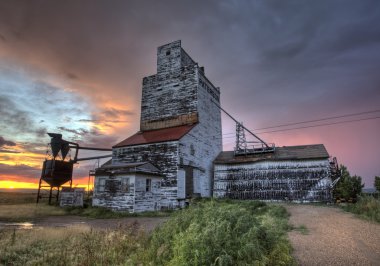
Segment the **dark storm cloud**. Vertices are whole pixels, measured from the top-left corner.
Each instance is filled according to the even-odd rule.
[[[131,121],[136,114],[135,113],[128,110],[117,108],[112,107],[110,108],[104,107],[100,107],[100,109],[98,109],[92,114],[92,118],[90,119],[79,119],[75,121],[79,122],[88,123],[88,122],[93,123],[100,125],[106,126],[110,128],[114,128],[116,124],[120,124],[126,123]],[[132,118],[129,120],[125,120],[126,117]]]
[[[10,153],[17,154],[21,152],[10,150],[4,149],[0,149],[0,153]]]
[[[22,176],[27,178],[36,179],[40,174],[41,169],[37,167],[33,167],[26,165],[22,164],[14,166],[0,163],[0,174],[2,178],[9,178],[12,176],[20,176],[20,173],[22,173]]]
[[[138,129],[142,77],[155,73],[157,46],[179,39],[195,61],[206,67],[206,74],[221,90],[222,105],[252,129],[279,124],[363,111],[379,108],[380,60],[380,2],[376,0],[297,1],[93,1],[0,1],[0,53],[31,67],[46,69],[60,75],[71,83],[70,89],[81,94],[77,98],[63,99],[56,92],[61,90],[40,77],[34,93],[45,96],[41,105],[43,112],[48,113],[57,102],[63,103],[61,113],[65,113],[65,124],[55,125],[81,133],[78,127],[72,128],[68,123],[79,122],[101,123],[112,127],[112,123],[130,121],[128,133]],[[81,123],[80,128],[90,130],[82,144],[108,147],[126,136],[126,131],[116,133],[120,136],[106,136],[85,127],[85,123]],[[0,115],[9,114],[25,124],[15,126],[29,129],[28,114],[6,102],[12,111],[0,107]],[[76,108],[88,97],[92,99],[91,116],[73,116],[83,113],[84,107]],[[379,139],[367,139],[373,149],[370,158],[378,158]],[[223,120],[224,132],[234,132],[233,123],[228,120]],[[340,140],[342,146],[359,140],[353,137],[348,140]],[[118,107],[110,108],[112,102],[118,102]],[[373,122],[375,129],[379,131],[379,123]],[[362,134],[355,131],[352,136]]]
[[[106,108],[101,115],[107,117],[111,119],[120,117],[121,116],[125,116],[134,115],[135,113],[130,111],[121,109],[113,108]]]
[[[68,92],[63,88],[49,84],[41,80],[34,81],[33,87],[30,92],[33,96],[32,100],[37,100],[41,102],[39,108],[47,112],[57,112],[59,109],[59,113],[64,113],[68,115],[71,115],[83,112],[83,107],[82,103],[86,101],[79,95]]]
[[[40,139],[40,141],[38,142],[19,142],[18,145],[23,151],[25,151],[36,154],[46,154],[47,148],[47,141],[45,142],[42,141],[45,139]]]
[[[112,136],[107,135],[100,134],[96,135],[91,135],[86,138],[83,140],[79,140],[77,141],[80,146],[96,147],[101,148],[110,148],[118,143],[118,137],[114,136],[110,135]]]
[[[19,109],[18,107],[12,100],[0,95],[0,116],[2,119],[0,123],[3,128],[3,133],[6,129],[15,134],[32,134],[38,137],[43,137],[46,133],[46,128],[40,127],[36,127],[29,113],[25,111]]]
[[[32,128],[33,124],[27,112],[18,109],[17,105],[10,99],[6,97],[0,95],[0,111],[1,123],[3,127],[15,129],[18,131],[16,132],[24,131],[24,132],[28,131]]]
[[[62,127],[57,127],[58,130],[67,132],[72,133],[78,135],[82,135],[87,134],[90,132],[87,130],[82,128],[78,129],[72,129],[61,126]]]
[[[5,146],[16,146],[16,143],[12,141],[4,139],[1,135],[0,137],[0,147]]]
[[[69,78],[75,80],[79,76],[84,80],[93,80],[108,87],[107,92],[116,99],[128,99],[126,104],[139,101],[142,76],[154,73],[155,46],[177,39],[183,39],[184,48],[191,47],[190,51],[195,60],[206,66],[206,73],[221,86],[226,104],[232,106],[234,102],[241,102],[239,110],[248,105],[261,106],[263,97],[278,97],[285,104],[296,97],[307,98],[315,83],[325,79],[330,86],[321,83],[324,96],[320,100],[329,100],[331,96],[331,87],[341,95],[347,91],[354,90],[353,86],[339,86],[347,76],[347,72],[365,72],[367,67],[373,69],[379,65],[367,55],[378,57],[374,52],[379,48],[380,10],[378,1],[193,1],[189,2],[167,1],[163,3],[155,1],[114,1],[110,4],[103,1],[70,1],[62,2],[40,1],[3,2],[4,15],[0,16],[4,30],[9,36],[17,35],[12,44],[29,55],[30,48],[42,58],[49,60]],[[350,64],[338,73],[332,73],[326,77],[325,73],[340,64],[342,60],[352,60]],[[364,87],[363,100],[376,101],[368,97],[374,89]],[[349,93],[337,104],[342,105],[354,96]],[[91,88],[91,92],[100,94],[104,88]],[[351,58],[359,50],[363,57]],[[260,96],[251,98],[244,95],[256,93]]]
[[[78,76],[72,73],[67,73],[66,76],[70,79],[77,80],[80,78]]]

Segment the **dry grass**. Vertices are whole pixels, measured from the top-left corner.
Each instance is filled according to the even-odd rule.
[[[0,265],[177,265],[292,265],[291,248],[286,238],[287,223],[288,215],[284,207],[268,205],[260,202],[218,201],[199,201],[188,208],[174,213],[166,223],[149,234],[145,233],[137,223],[111,230],[95,230],[85,226],[74,226],[62,228],[38,228],[30,230],[0,230]]]
[[[38,218],[46,216],[50,216],[65,215],[66,213],[64,209],[59,208],[55,206],[51,206],[44,204],[32,204],[12,204],[0,205],[0,220],[13,221],[27,221],[34,220]]]
[[[132,226],[110,231],[94,230],[87,226],[82,225],[63,228],[46,228],[39,230],[4,230],[0,231],[0,265],[119,265],[124,264],[129,255],[133,254],[140,244],[144,242],[146,238],[143,232]]]
[[[19,204],[32,203],[36,202],[37,194],[38,193],[30,192],[14,192],[10,191],[12,192],[0,192],[0,203],[1,205],[6,204]]]
[[[365,219],[380,223],[380,199],[377,199],[371,196],[363,196],[365,197],[360,197],[357,203],[353,204],[347,204],[349,205],[343,207],[344,210],[354,213],[359,217]]]
[[[48,216],[65,215],[65,210],[59,208],[59,207],[47,205],[44,201],[39,204],[35,204],[37,194],[28,192],[0,192],[0,221],[14,221],[21,222],[34,220],[41,217]]]

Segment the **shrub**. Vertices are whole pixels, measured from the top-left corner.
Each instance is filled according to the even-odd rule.
[[[202,200],[194,203],[190,207],[173,213],[166,223],[155,230],[149,237],[138,229],[138,224],[114,230],[94,230],[86,226],[62,228],[45,228],[41,230],[0,230],[0,265],[173,265],[293,265],[294,261],[291,255],[291,247],[287,239],[286,233],[289,227],[287,222],[288,214],[283,206],[269,205],[263,202]],[[94,216],[101,216],[114,215],[100,208],[96,209],[87,208]],[[76,212],[76,208],[66,210]]]
[[[341,170],[341,177],[336,186],[334,190],[334,196],[335,198],[339,198],[347,200],[351,199],[356,200],[358,195],[360,194],[364,184],[362,184],[362,180],[360,176],[351,176],[346,166],[342,165],[340,166]]]
[[[375,176],[374,185],[374,186],[379,193],[380,191],[380,176]]]
[[[361,197],[357,203],[355,204],[351,204],[344,207],[345,210],[354,213],[363,218],[380,223],[380,200],[375,198],[371,196],[364,196],[366,197]]]
[[[159,265],[244,265],[248,264],[257,265],[288,265],[293,263],[290,246],[286,238],[287,222],[288,215],[284,207],[278,206],[270,206],[261,202],[241,202],[211,201],[198,204],[187,209],[179,211],[165,224],[153,232],[146,249],[140,251],[135,259],[135,263]]]

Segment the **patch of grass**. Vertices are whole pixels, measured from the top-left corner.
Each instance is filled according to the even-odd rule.
[[[110,231],[96,231],[84,226],[75,226],[66,228],[46,228],[43,230],[6,230],[0,231],[0,265],[123,265],[128,259],[128,257],[135,253],[142,243],[146,242],[146,237],[145,233],[132,226]]]
[[[154,231],[148,242],[146,248],[140,250],[131,260],[137,263],[156,265],[282,265],[292,265],[294,261],[291,255],[291,247],[286,237],[286,232],[288,228],[287,219],[289,215],[283,206],[269,205],[262,202],[242,201],[217,201],[213,200],[208,202],[201,202],[192,206],[187,209],[176,212],[164,225]]]
[[[116,212],[105,208],[97,207],[68,207],[62,208],[58,206],[50,205],[44,203],[36,204],[10,204],[0,205],[0,221],[23,222],[30,221],[34,221],[40,218],[50,216],[73,215],[82,216],[97,219],[119,218],[128,217],[165,217],[169,216],[173,211],[157,211],[136,213],[120,212]]]
[[[14,221],[21,222],[34,220],[41,217],[52,216],[65,215],[66,213],[64,210],[58,207],[45,204],[38,204],[32,203],[34,204],[12,204],[0,205],[0,220],[7,221]]]
[[[341,207],[345,210],[351,212],[355,214],[361,218],[372,221],[380,223],[380,200],[370,196],[359,197],[359,201],[353,204],[346,204],[348,205]]]
[[[24,204],[34,202],[36,202],[37,194],[38,193],[34,193],[16,192],[0,192],[0,205],[9,204],[13,205],[16,204]]]
[[[113,211],[109,209],[101,207],[89,207],[85,208],[77,207],[66,207],[64,209],[66,213],[66,214],[83,216],[91,218],[96,218],[107,219],[112,218],[135,217],[166,217],[170,215],[173,211],[151,211],[135,213],[124,212],[120,211],[120,212]]]
[[[289,215],[284,207],[261,202],[247,201],[224,201],[210,200],[196,202],[188,208],[174,212],[166,223],[152,232],[149,236],[139,230],[137,225],[113,230],[93,230],[85,226],[62,228],[46,228],[42,230],[0,230],[0,265],[153,265],[284,265],[294,265],[294,260],[291,254],[291,248],[286,233],[289,228],[288,221]],[[91,215],[104,217],[108,215],[115,215],[102,209],[89,208],[81,210],[73,208],[72,212],[90,211]]]
[[[292,230],[293,230],[297,231],[304,235],[310,234],[309,233],[309,232],[308,228],[304,225],[299,225],[301,226],[299,226],[294,227],[293,225]]]

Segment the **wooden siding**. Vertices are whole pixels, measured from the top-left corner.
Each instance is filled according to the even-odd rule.
[[[279,161],[255,162],[240,164],[215,164],[214,183],[214,188],[213,195],[217,198],[246,199],[265,200],[291,201],[300,202],[323,202],[331,200],[331,178],[330,165],[328,159],[322,160],[297,160]]]

